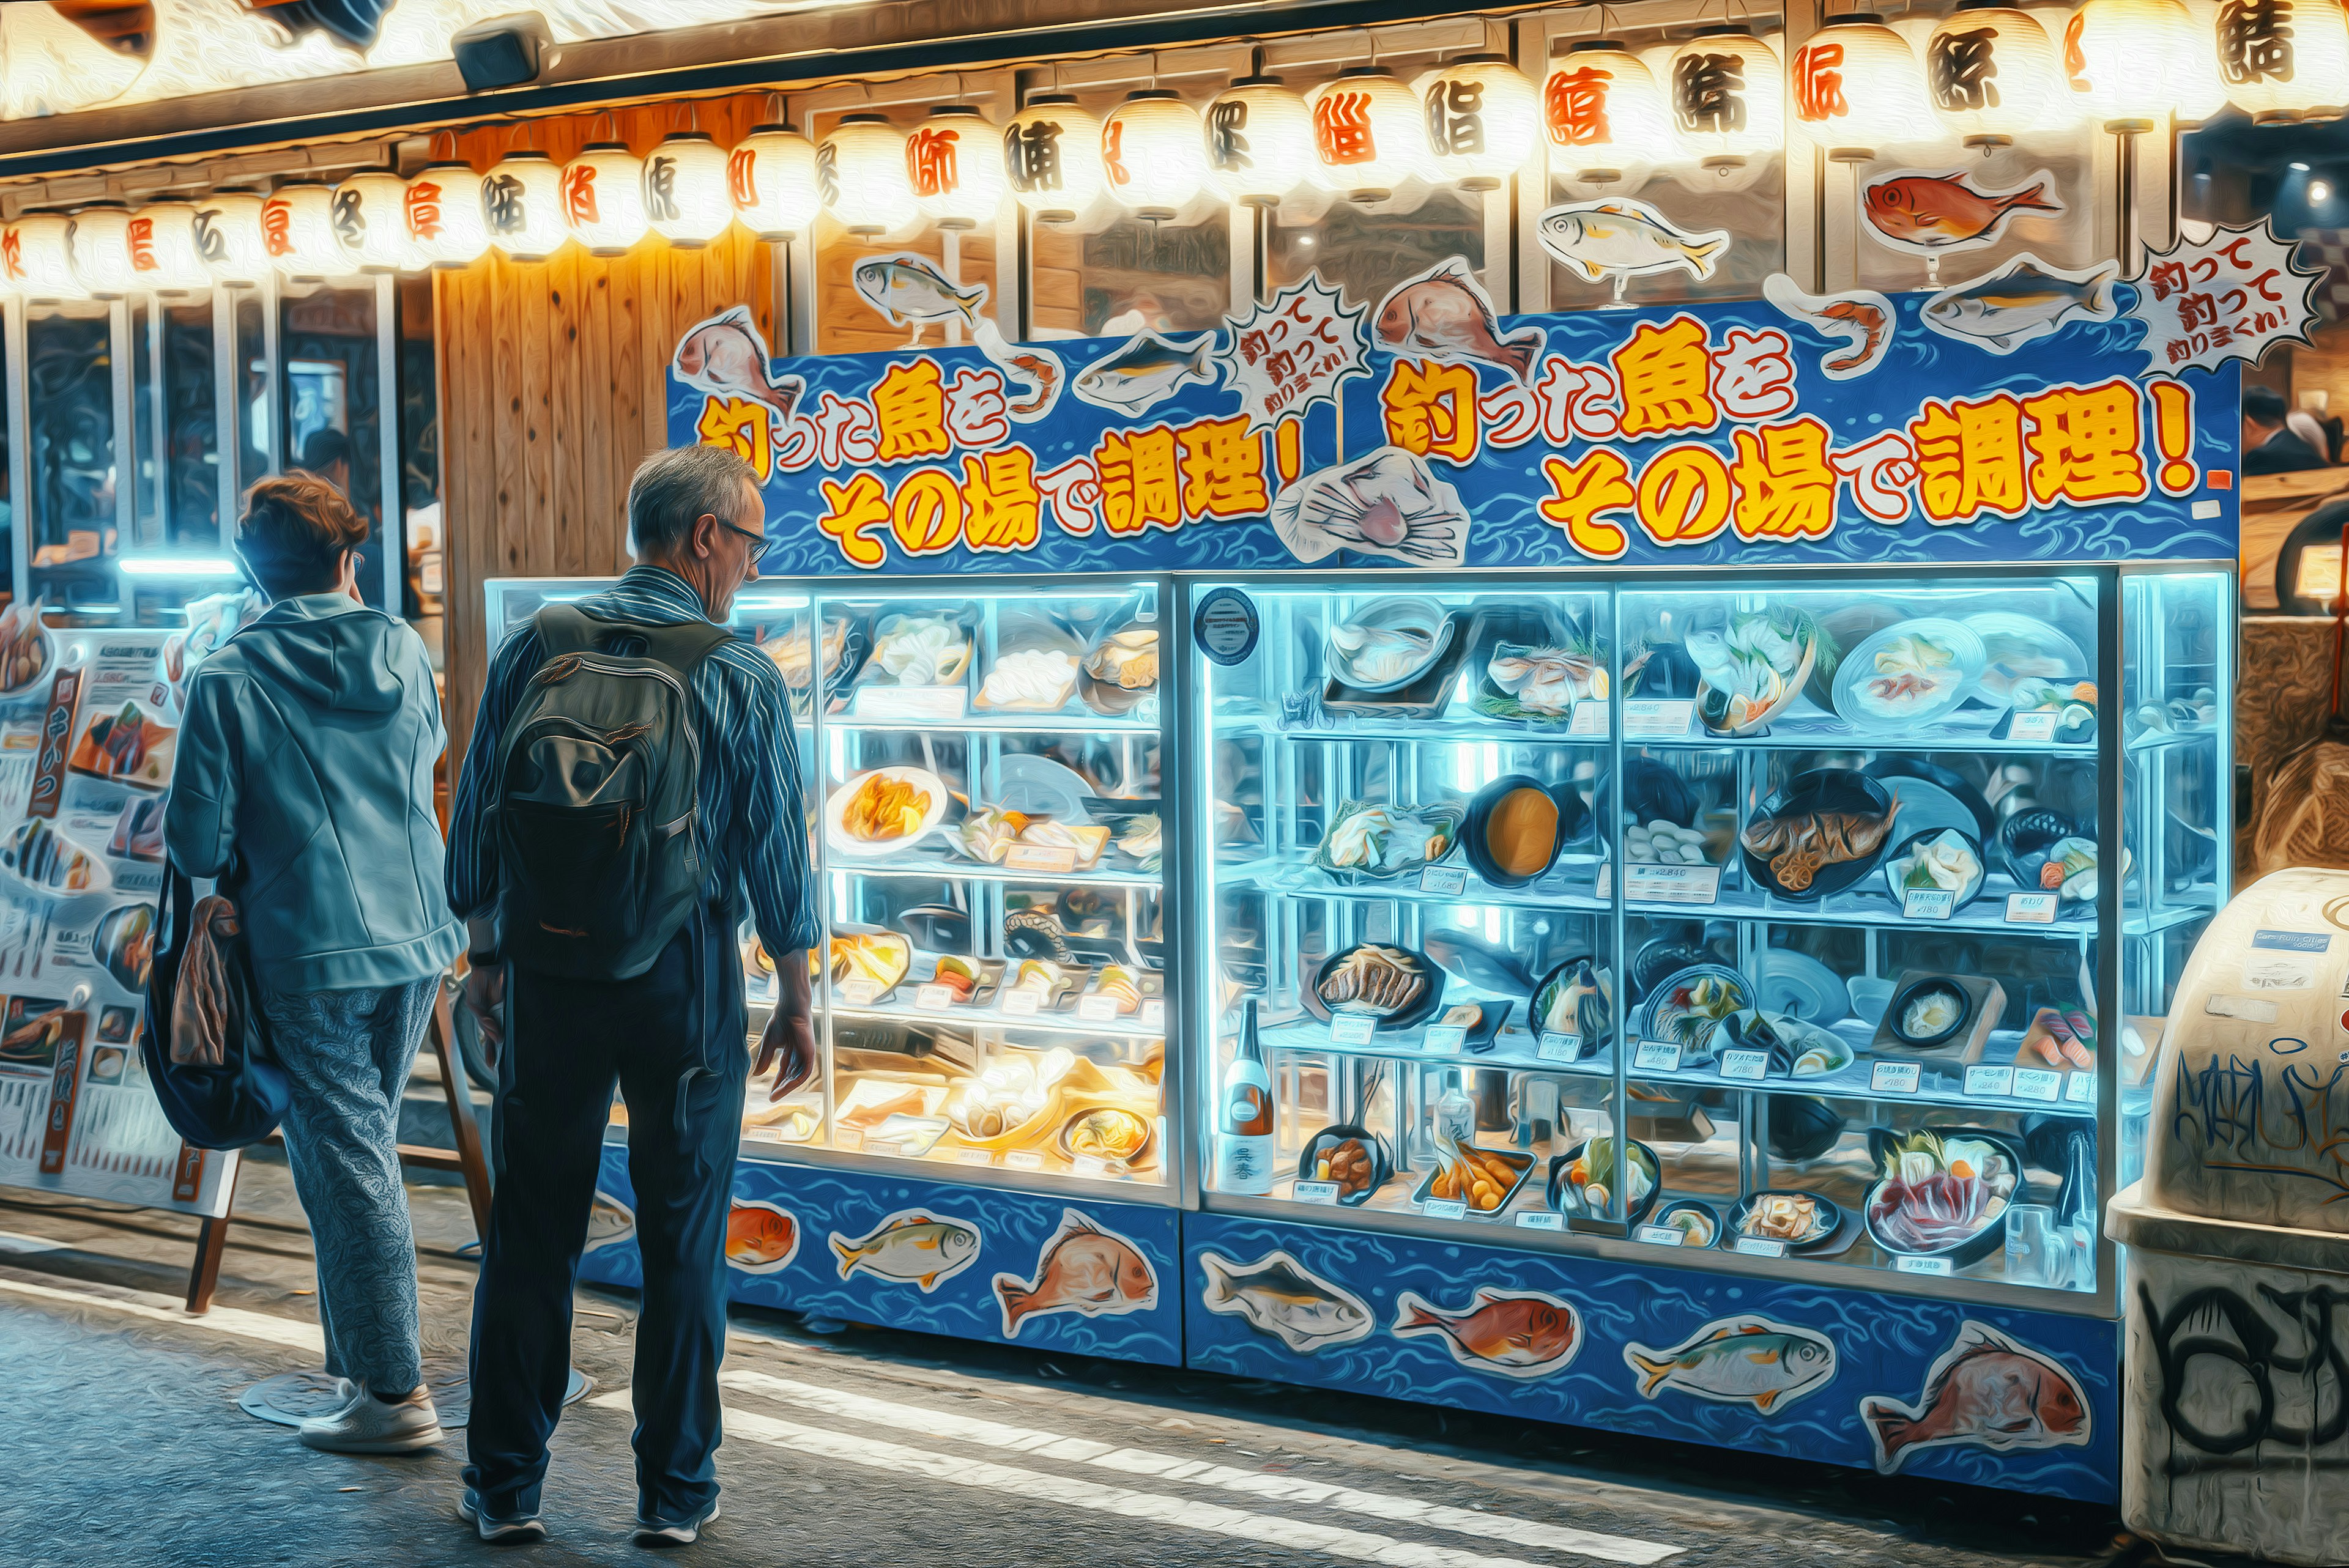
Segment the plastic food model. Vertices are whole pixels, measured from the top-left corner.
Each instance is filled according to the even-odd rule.
[[[1340,1197],[1350,1196],[1371,1187],[1375,1171],[1375,1161],[1359,1138],[1349,1137],[1325,1147],[1317,1154],[1314,1180],[1335,1183]]]
[[[1796,1243],[1812,1239],[1821,1228],[1822,1215],[1816,1200],[1806,1194],[1765,1193],[1758,1196],[1740,1224],[1741,1233],[1758,1239]]]
[[[959,624],[943,618],[904,616],[892,618],[882,628],[870,661],[897,684],[907,686],[946,685],[959,680],[968,666],[971,655],[971,637]]]
[[[1121,1162],[1130,1161],[1142,1150],[1151,1135],[1149,1124],[1132,1111],[1115,1108],[1102,1108],[1078,1113],[1070,1122],[1064,1140],[1070,1154]]]
[[[1868,1212],[1873,1232],[1887,1244],[1905,1252],[1936,1253],[1963,1243],[2000,1219],[2013,1192],[2019,1177],[2005,1151],[1988,1140],[1920,1131],[1909,1135],[1887,1151],[1884,1178],[1870,1195]]]
[[[1444,818],[1426,817],[1384,806],[1348,803],[1324,839],[1318,857],[1330,869],[1360,871],[1371,875],[1389,874],[1440,860],[1452,849],[1457,820],[1457,812]]]
[[[1062,650],[1019,650],[1004,655],[988,673],[977,701],[981,707],[1003,710],[1054,711],[1063,707],[1075,694],[1079,665],[1076,656]]]
[[[1139,691],[1156,686],[1159,671],[1158,633],[1153,628],[1130,628],[1112,634],[1086,659],[1086,672],[1101,682],[1129,691]]]
[[[1817,654],[1819,634],[1809,616],[1799,612],[1736,614],[1723,632],[1691,633],[1684,645],[1703,682],[1697,710],[1709,729],[1737,735],[1764,723],[1804,687]]]
[[[904,979],[910,966],[911,944],[903,937],[888,934],[834,934],[829,946],[834,985],[853,980],[871,981],[885,992]]]
[[[1319,988],[1323,1001],[1333,1007],[1343,1007],[1381,1016],[1401,1013],[1412,1006],[1425,990],[1428,983],[1415,958],[1406,952],[1378,946],[1365,946],[1352,953],[1323,978]]]
[[[1918,843],[1897,871],[1897,886],[1905,891],[1945,890],[1961,893],[1983,874],[1982,862],[1961,835],[1953,830],[1945,830],[1939,837]]]
[[[1611,1179],[1614,1164],[1614,1140],[1603,1136],[1590,1139],[1578,1156],[1566,1166],[1565,1178],[1569,1189],[1589,1213],[1598,1214],[1609,1212],[1612,1197],[1606,1183]],[[1628,1189],[1625,1211],[1635,1210],[1655,1188],[1655,1173],[1647,1167],[1643,1151],[1635,1147],[1627,1150],[1625,1179]]]
[[[1807,890],[1822,868],[1864,859],[1878,851],[1890,832],[1897,813],[1844,810],[1790,813],[1753,819],[1741,840],[1748,851],[1769,861],[1771,871],[1784,889],[1796,893]]]
[[[1876,717],[1896,717],[1941,699],[1951,687],[1965,678],[1955,649],[1926,634],[1909,634],[1897,636],[1873,655],[1873,674],[1864,676],[1855,689],[1862,708]]]
[[[1570,717],[1574,705],[1587,698],[1603,702],[1610,690],[1605,661],[1590,651],[1561,647],[1526,647],[1501,644],[1486,666],[1486,676],[1501,696],[1480,699],[1479,709],[1495,717],[1557,722]]]
[[[909,782],[877,772],[868,775],[848,804],[843,818],[843,828],[856,840],[877,842],[900,838],[919,830],[933,802],[927,792]]]
[[[1459,1201],[1475,1212],[1494,1212],[1500,1208],[1524,1172],[1498,1154],[1440,1137],[1436,1140],[1438,1168],[1428,1191],[1429,1197],[1439,1201]]]

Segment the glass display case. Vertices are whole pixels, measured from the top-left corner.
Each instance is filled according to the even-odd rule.
[[[1190,602],[1229,588],[1260,629],[1196,657],[1194,840],[1200,847],[1202,1181],[1206,1207],[1336,1223],[1557,1247],[2093,1313],[2110,1311],[2114,1259],[2099,1240],[2099,1202],[2135,1166],[2159,1020],[2193,939],[2228,895],[2230,621],[2227,574],[2084,567],[2038,572],[1578,574],[1547,581],[1423,577],[1406,586],[1310,577],[1202,579]]]

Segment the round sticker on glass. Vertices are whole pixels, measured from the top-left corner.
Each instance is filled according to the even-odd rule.
[[[1256,648],[1260,634],[1259,614],[1251,600],[1235,587],[1218,587],[1206,593],[1195,608],[1194,629],[1196,643],[1205,656],[1223,665],[1235,665],[1245,661]]]

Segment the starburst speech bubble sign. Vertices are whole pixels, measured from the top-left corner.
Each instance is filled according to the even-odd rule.
[[[2128,315],[2147,325],[2144,347],[2149,356],[2148,374],[2178,374],[2192,368],[2213,369],[2231,357],[2256,365],[2271,344],[2291,341],[2309,344],[2308,328],[2315,315],[2311,297],[2322,273],[2301,271],[2293,263],[2293,247],[2277,238],[2266,219],[2257,225],[2239,229],[2221,226],[2201,240],[2180,239],[2170,251],[2148,254],[2146,273],[2134,281],[2138,297]]]
[[[1287,418],[1302,418],[1317,402],[1335,403],[1336,389],[1346,377],[1369,374],[1363,321],[1368,306],[1346,307],[1340,293],[1324,285],[1316,270],[1293,287],[1279,291],[1268,304],[1259,304],[1245,318],[1227,318],[1228,341],[1216,356],[1223,370],[1225,387],[1238,390],[1252,434]]]

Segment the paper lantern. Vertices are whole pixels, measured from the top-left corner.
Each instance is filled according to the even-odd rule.
[[[481,179],[467,163],[441,162],[429,165],[407,183],[402,217],[409,242],[429,266],[450,271],[468,266],[488,250],[490,242],[481,201]]]
[[[2340,117],[2349,105],[2349,18],[2340,0],[2223,0],[2219,6],[2213,37],[2219,76],[2228,98],[2261,125]]]
[[[121,207],[102,202],[78,210],[70,218],[67,233],[73,272],[91,298],[116,299],[139,291],[140,286],[132,271],[128,241],[129,212]]]
[[[543,151],[516,151],[499,162],[478,184],[481,217],[490,242],[516,262],[541,262],[552,256],[570,237],[563,217],[560,170]]]
[[[644,165],[623,143],[607,141],[588,144],[562,171],[563,215],[571,234],[595,256],[616,256],[626,253],[648,231],[642,188]]]
[[[352,265],[365,273],[389,273],[417,269],[421,263],[408,238],[404,215],[407,183],[389,170],[365,170],[348,177],[333,191],[331,219],[336,241]]]
[[[920,213],[942,230],[971,230],[994,222],[1005,191],[1002,147],[994,129],[972,105],[938,106],[905,137],[905,172]]]
[[[130,262],[140,288],[160,295],[184,295],[208,289],[212,279],[200,254],[195,233],[195,206],[183,199],[160,198],[133,212],[127,232]]]
[[[1385,201],[1394,186],[1408,179],[1426,177],[1433,173],[1420,103],[1411,90],[1382,67],[1354,67],[1317,87],[1306,97],[1314,129],[1316,158],[1311,170],[1317,182],[1360,203]]]
[[[2038,20],[2028,13],[1991,0],[1962,0],[1957,11],[1938,22],[1925,42],[1922,64],[1926,95],[1938,119],[1970,148],[1987,149],[2010,145],[2017,136],[2041,126],[2053,111],[2065,106],[2066,89],[2058,82],[2052,43]]]
[[[1312,120],[1302,97],[1286,88],[1278,77],[1254,76],[1236,79],[1210,102],[1203,117],[1206,176],[1209,186],[1228,201],[1253,207],[1274,207],[1305,178],[1313,156]]]
[[[1540,110],[1534,86],[1501,54],[1470,54],[1452,60],[1420,85],[1424,131],[1436,175],[1468,191],[1495,190],[1522,166],[1532,149]]]
[[[2174,119],[2182,127],[2199,126],[2226,111],[2229,106],[2228,90],[2222,79],[2218,52],[2211,45],[2218,36],[2220,6],[2212,0],[2183,0],[2191,26],[2194,45],[2189,52],[2186,67],[2177,82],[2177,92],[2171,107]],[[2328,118],[2322,113],[2304,117],[2311,119]]]
[[[1133,92],[1102,121],[1101,162],[1111,196],[1145,221],[1169,221],[1199,194],[1205,180],[1206,158],[1202,117],[1171,89],[1144,89]]]
[[[1104,177],[1101,162],[1101,121],[1079,104],[1073,94],[1038,94],[1006,122],[1002,141],[1006,179],[1017,201],[1039,222],[1057,223],[1072,222],[1090,206],[1102,189]]]
[[[727,177],[727,157],[706,134],[684,131],[666,137],[643,161],[641,184],[643,214],[652,229],[680,248],[699,248],[721,235],[733,218]]]
[[[1732,169],[1780,149],[1783,138],[1783,73],[1775,49],[1744,26],[1708,27],[1672,52],[1666,91],[1673,132],[1684,156],[1708,169]]]
[[[1826,18],[1793,57],[1793,96],[1796,120],[1834,161],[1864,162],[1872,159],[1879,148],[1928,139],[1930,121],[1916,57],[1908,41],[1872,14],[1849,14]]]
[[[852,235],[874,236],[904,229],[920,215],[905,165],[905,137],[880,113],[858,113],[845,116],[818,147],[817,178],[823,206]]]
[[[296,181],[280,188],[264,200],[262,214],[263,246],[280,273],[295,282],[313,282],[349,273],[355,263],[344,253],[334,227],[334,195],[324,183]]]
[[[0,261],[18,294],[36,304],[88,300],[89,293],[74,272],[69,234],[72,221],[60,213],[27,213],[0,231]]]
[[[1543,122],[1552,170],[1573,181],[1610,184],[1624,178],[1627,167],[1656,160],[1670,139],[1669,125],[1658,84],[1647,66],[1618,41],[1599,39],[1579,42],[1553,65],[1543,88]]]
[[[2068,86],[2082,112],[2111,132],[2147,132],[2162,123],[2195,85],[2198,40],[2189,12],[2178,0],[2087,0],[2067,19],[2061,57]]]
[[[262,235],[263,197],[249,192],[233,191],[212,193],[196,204],[193,215],[193,234],[198,253],[214,283],[228,286],[258,287],[274,272]]]
[[[738,221],[753,235],[769,242],[789,241],[807,232],[822,205],[817,184],[815,147],[787,124],[762,124],[728,153],[729,194]]]

